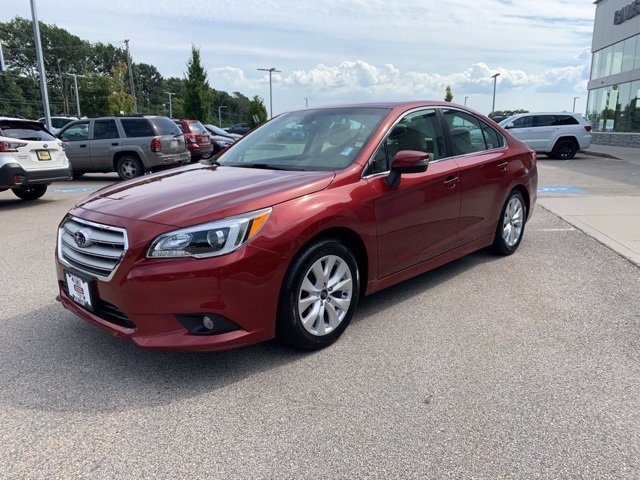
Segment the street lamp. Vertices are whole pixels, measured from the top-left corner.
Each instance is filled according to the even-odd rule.
[[[223,106],[225,105],[218,107],[218,127],[221,128],[222,128],[221,115],[221,109],[224,108],[228,108],[228,106]]]
[[[494,113],[495,111],[495,101],[496,89],[497,77],[501,74],[499,73],[495,73],[492,77],[494,80],[493,89],[493,93],[492,108],[491,113]]]
[[[467,106],[467,99],[470,97],[466,96],[464,98],[464,106]]]
[[[171,118],[173,117],[172,112],[172,96],[177,94],[167,91],[164,92],[169,95],[169,117]]]
[[[273,116],[272,103],[272,73],[277,72],[282,72],[274,67],[270,67],[272,68],[259,68],[256,70],[260,71],[264,71],[269,72],[269,81],[270,103],[270,118],[274,117]]]
[[[573,100],[573,107],[572,112],[576,112],[575,111],[576,100],[580,98],[581,97],[574,97]]]
[[[305,103],[305,108],[308,108],[308,98],[306,97],[304,97]]]

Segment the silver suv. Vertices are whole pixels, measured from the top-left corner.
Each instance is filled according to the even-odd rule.
[[[515,137],[526,144],[532,149],[539,153],[543,153],[551,157],[565,160],[573,158],[578,150],[585,150],[590,146],[592,126],[579,114],[568,112],[559,112],[557,113],[526,113],[514,115],[503,120],[499,124]]]
[[[117,172],[122,179],[130,179],[163,167],[189,163],[190,154],[186,147],[184,136],[174,122],[167,117],[161,116],[132,116],[130,117],[102,117],[78,120],[68,124],[58,133],[58,137],[65,142],[67,155],[72,165],[74,177],[76,178],[87,172]]]
[[[24,200],[35,200],[45,194],[47,187],[51,182],[71,179],[71,168],[63,147],[63,142],[53,136],[41,123],[29,120],[4,117],[0,117],[0,191],[11,189],[16,196]]]

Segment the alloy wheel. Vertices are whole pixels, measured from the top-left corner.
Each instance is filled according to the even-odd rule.
[[[524,207],[519,196],[515,196],[510,199],[504,212],[503,223],[502,237],[506,245],[513,248],[518,242],[522,234],[524,221]]]

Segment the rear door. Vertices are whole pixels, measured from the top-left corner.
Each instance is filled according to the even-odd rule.
[[[92,140],[90,144],[91,161],[94,169],[97,171],[112,171],[114,168],[113,162],[114,152],[121,148],[122,143],[115,119],[97,119],[93,121],[93,129]]]
[[[466,112],[454,109],[442,109],[445,126],[450,135],[452,152],[459,168],[461,201],[457,238],[459,246],[494,234],[498,217],[513,175],[513,166],[503,135],[480,119]]]

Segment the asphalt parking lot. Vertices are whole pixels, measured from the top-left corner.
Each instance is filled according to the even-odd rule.
[[[92,190],[116,179],[115,175],[88,175],[79,181],[53,185],[41,201],[21,203],[9,192],[0,193],[1,268],[0,319],[0,478],[523,478],[640,478],[640,275],[637,266],[538,205],[519,251],[511,257],[496,257],[482,251],[362,300],[361,308],[342,338],[334,346],[316,353],[297,352],[273,342],[230,352],[193,354],[143,351],[82,322],[57,304],[53,257],[57,224],[69,207]],[[573,184],[579,164],[542,162],[540,168],[541,183]],[[597,169],[597,160],[589,160],[589,168]]]

